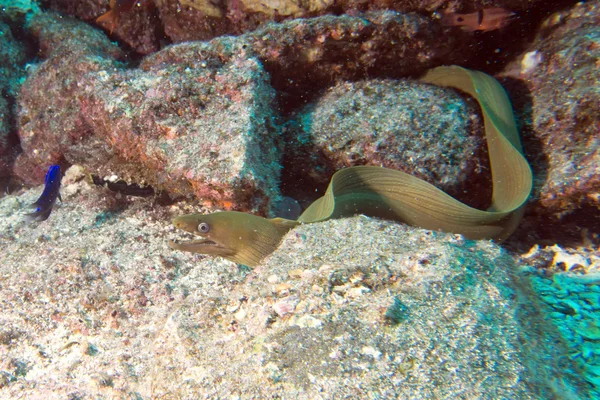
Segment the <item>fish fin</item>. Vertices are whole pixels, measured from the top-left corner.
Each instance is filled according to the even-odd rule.
[[[276,229],[284,234],[288,231],[293,228],[299,224],[296,220],[292,220],[279,217],[269,219],[269,221]]]
[[[456,15],[458,14],[451,12],[444,12],[441,17],[441,24],[444,26],[454,26],[458,25],[457,21],[456,20]]]
[[[59,192],[58,197],[58,199],[62,202],[63,202],[62,198]]]
[[[112,33],[115,28],[117,24],[117,13],[116,13],[112,10],[111,10],[96,19],[96,23],[101,25],[108,29],[111,35]]]
[[[28,222],[41,222],[47,219],[51,213],[53,207],[49,207],[45,209],[39,209],[35,212],[27,214],[25,214],[25,220]]]
[[[475,28],[469,25],[464,25],[460,26],[460,29],[465,32],[475,32],[480,30],[484,30],[479,27],[479,26]]]

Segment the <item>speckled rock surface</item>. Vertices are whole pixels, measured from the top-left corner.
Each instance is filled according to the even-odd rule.
[[[280,24],[268,24],[237,38],[235,42],[260,60],[271,77],[271,84],[280,94],[280,98],[286,103],[298,104],[317,94],[322,89],[340,80],[355,80],[370,76],[403,77],[422,74],[424,70],[446,63],[454,63],[462,60],[469,51],[470,40],[456,35],[444,35],[444,29],[427,18],[413,14],[401,14],[396,12],[382,11],[356,16],[327,16],[305,19],[290,20]],[[228,38],[216,38],[205,45],[203,51],[221,58],[230,56],[227,44],[234,39]],[[163,55],[179,52],[180,46],[173,46],[164,50]]]
[[[14,38],[10,26],[0,19],[0,182],[3,182],[10,174],[9,166],[13,163],[16,156],[16,146],[18,139],[14,122],[15,118],[15,100],[21,80],[25,73],[24,68],[26,57],[26,52],[24,46]],[[0,189],[5,185],[0,184]]]
[[[351,83],[341,83],[331,88],[315,102],[302,109],[286,126],[284,135],[286,146],[286,155],[284,162],[286,181],[293,182],[290,186],[319,187],[321,192],[326,188],[333,173],[340,169],[355,165],[373,165],[400,170],[425,180],[463,201],[467,201],[473,206],[485,209],[489,202],[492,186],[483,128],[478,106],[472,98],[468,102],[452,90],[412,81],[370,80]]]
[[[414,12],[430,17],[435,24],[439,23],[433,13],[445,10],[451,11],[470,12],[489,7],[502,7],[519,12],[531,9],[535,4],[544,3],[539,0],[467,0],[447,2],[436,0],[415,1],[411,0],[311,0],[307,1],[291,0],[178,0],[141,0],[133,10],[121,16],[113,35],[144,55],[159,49],[164,38],[173,43],[197,40],[206,40],[225,34],[238,34],[251,31],[267,22],[319,16],[323,15],[358,14],[362,12],[384,10],[392,10],[405,13]],[[109,9],[107,0],[44,0],[43,4],[58,12],[75,16],[94,25],[96,18]]]
[[[534,169],[535,185],[533,201],[529,211],[537,214],[550,216],[559,228],[570,223],[592,227],[596,226],[594,232],[598,234],[600,199],[600,71],[598,60],[600,56],[600,1],[579,4],[568,10],[550,16],[543,25],[537,39],[524,54],[506,68],[504,76],[519,80],[519,84],[508,82],[524,132],[524,147]],[[586,210],[584,215],[574,218],[582,210]]]
[[[600,248],[589,245],[575,249],[563,248],[557,245],[543,247],[535,246],[527,253],[521,256],[519,263],[530,267],[533,287],[545,305],[549,318],[556,326],[569,347],[569,358],[575,362],[582,373],[582,377],[593,386],[589,395],[594,398],[600,398]]]
[[[16,174],[28,181],[41,180],[49,163],[82,163],[92,172],[105,176],[114,174],[139,183],[146,183],[175,194],[191,195],[223,207],[268,212],[271,199],[276,199],[278,194],[279,156],[276,144],[277,135],[271,103],[275,94],[268,84],[268,76],[255,58],[244,56],[242,48],[232,49],[228,59],[195,60],[188,64],[168,55],[145,61],[141,69],[128,69],[110,56],[121,51],[106,39],[102,33],[85,25],[59,19],[47,14],[33,21],[31,31],[37,33],[47,59],[26,80],[19,101],[19,127],[23,152],[17,161]],[[55,41],[60,32],[77,28],[84,31],[68,40]],[[179,49],[181,58],[191,59],[198,54],[196,46]]]
[[[30,73],[19,99],[19,127],[23,152],[17,161],[14,173],[27,182],[40,182],[50,163],[83,164],[99,175],[116,174],[139,183],[147,183],[175,194],[193,195],[222,207],[267,212],[272,209],[271,200],[277,202],[280,154],[277,147],[278,128],[275,122],[274,93],[270,86],[289,95],[311,92],[340,78],[357,79],[370,67],[378,74],[411,74],[435,65],[437,58],[451,50],[441,45],[427,22],[419,17],[384,12],[371,14],[370,20],[356,17],[323,17],[271,25],[238,38],[224,37],[207,43],[197,42],[171,46],[144,59],[138,68],[127,69],[125,54],[98,31],[76,21],[50,14],[39,15],[30,21],[28,28],[40,43],[41,54],[46,60]],[[437,47],[427,47],[435,42]]]
[[[411,398],[467,396],[471,398],[549,398],[568,395],[586,399],[586,392],[567,358],[561,357],[566,349],[539,311],[526,282],[521,281],[509,256],[492,243],[465,241],[452,235],[438,234],[363,217],[307,225],[294,229],[284,238],[281,248],[253,271],[222,260],[172,251],[165,245],[171,230],[161,222],[170,215],[191,211],[180,207],[160,208],[148,200],[126,200],[118,212],[106,213],[106,192],[89,186],[71,169],[63,181],[63,199],[48,220],[38,225],[23,225],[22,208],[36,199],[40,189],[0,198],[0,307],[1,395],[8,398],[125,397],[144,398],[257,397],[304,398],[372,395]]]
[[[81,120],[78,91],[80,82],[89,74],[112,69],[116,66],[115,59],[123,58],[124,54],[101,33],[75,20],[52,14],[40,14],[32,19],[28,26],[29,31],[39,40],[39,57],[46,60],[38,64],[32,64],[28,71],[27,79],[24,83],[19,94],[17,123],[23,152],[18,159],[14,173],[27,183],[38,183],[43,181],[48,165],[62,160],[65,144],[81,141],[88,132]],[[94,149],[90,149],[90,155],[94,153]]]

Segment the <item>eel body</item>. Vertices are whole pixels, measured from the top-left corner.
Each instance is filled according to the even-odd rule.
[[[470,239],[492,239],[500,241],[511,235],[522,217],[524,206],[531,192],[533,179],[531,169],[523,154],[510,101],[503,87],[492,77],[480,72],[454,66],[434,68],[421,79],[426,83],[459,89],[473,96],[479,103],[483,114],[492,175],[493,189],[491,206],[486,211],[473,208],[455,199],[436,187],[411,175],[395,170],[371,166],[355,166],[338,171],[333,175],[325,195],[313,202],[296,221],[279,218],[267,219],[249,214],[236,212],[219,212],[207,215],[197,214],[186,215],[174,218],[173,223],[175,227],[200,236],[198,240],[168,243],[174,249],[218,256],[250,266],[255,266],[276,249],[285,233],[298,224],[317,222],[360,214],[398,221],[431,230],[439,230],[461,234]]]

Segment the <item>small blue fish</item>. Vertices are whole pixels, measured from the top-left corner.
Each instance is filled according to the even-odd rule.
[[[61,182],[61,177],[60,168],[58,165],[54,165],[49,168],[45,178],[45,186],[43,192],[36,202],[31,207],[36,207],[36,211],[25,215],[25,219],[28,221],[36,221],[40,222],[46,220],[49,216],[58,197],[62,201],[59,191]]]

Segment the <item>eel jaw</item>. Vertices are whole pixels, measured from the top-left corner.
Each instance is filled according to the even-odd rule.
[[[177,250],[217,256],[225,257],[234,255],[234,251],[212,240],[204,238],[199,239],[187,240],[169,240],[168,244],[170,248]],[[188,234],[187,236],[192,236]]]

